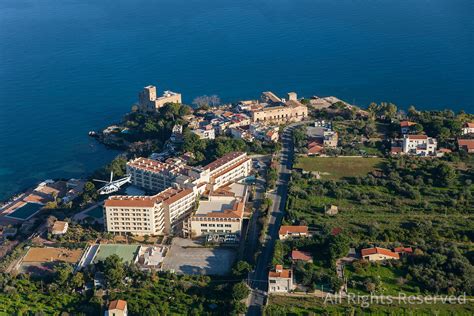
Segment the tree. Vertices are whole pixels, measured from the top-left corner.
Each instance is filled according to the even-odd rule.
[[[220,98],[216,95],[206,96],[208,95],[204,95],[195,98],[192,103],[198,107],[201,108],[206,107],[219,105],[220,103]]]
[[[252,268],[250,264],[246,261],[239,260],[235,265],[232,270],[233,275],[238,277],[242,277],[246,275],[251,269]]]
[[[457,174],[454,168],[450,165],[446,163],[441,163],[436,167],[435,168],[433,174],[434,178],[438,181],[439,185],[444,186],[448,186],[453,183],[453,181],[457,178]]]
[[[116,288],[120,286],[125,275],[124,265],[121,258],[114,254],[108,257],[102,262],[103,270],[107,284],[108,288]]]
[[[61,264],[55,268],[56,276],[57,281],[59,285],[66,285],[66,284],[73,272],[73,269],[71,265],[69,264],[63,263]]]
[[[82,272],[78,272],[72,277],[71,281],[71,285],[75,288],[79,288],[83,286],[85,282],[83,273]]]
[[[240,301],[244,299],[245,298],[247,298],[250,293],[250,291],[246,283],[242,282],[239,282],[234,285],[232,289],[232,296],[235,301]]]
[[[349,250],[349,239],[343,234],[339,234],[335,236],[331,235],[329,238],[329,252],[330,260],[335,260],[344,256],[346,256]]]

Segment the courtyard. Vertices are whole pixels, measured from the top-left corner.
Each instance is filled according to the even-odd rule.
[[[174,238],[170,250],[164,260],[163,266],[163,270],[170,271],[180,274],[190,274],[197,275],[201,274],[216,275],[225,275],[229,273],[236,258],[236,251],[230,248],[210,247],[205,247],[197,242],[190,239]]]

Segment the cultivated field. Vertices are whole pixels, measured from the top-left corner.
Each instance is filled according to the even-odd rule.
[[[64,248],[30,248],[23,260],[23,263],[42,262],[51,262],[55,261],[71,263],[76,263],[80,258],[82,254],[83,250],[81,249],[71,250]]]
[[[347,177],[363,176],[383,166],[384,160],[383,158],[345,157],[341,156],[339,157],[298,157],[297,161],[294,167],[296,168],[300,168],[306,171],[320,172],[322,179],[331,180],[338,180]]]

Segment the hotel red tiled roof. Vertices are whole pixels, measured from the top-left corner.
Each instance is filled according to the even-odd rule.
[[[175,202],[189,194],[194,192],[190,189],[182,189],[178,190],[173,188],[169,188],[155,195],[151,196],[111,196],[105,201],[104,206],[109,207],[153,207],[157,203],[162,202],[167,204],[171,204]]]
[[[218,168],[235,159],[244,154],[243,152],[231,152],[216,160],[203,167],[203,169],[210,169],[210,171],[212,171]]]

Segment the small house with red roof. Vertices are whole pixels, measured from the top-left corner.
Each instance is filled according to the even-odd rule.
[[[289,238],[295,238],[304,237],[308,236],[308,226],[291,226],[283,225],[282,227],[281,225],[279,232],[279,236],[280,240],[283,240]]]
[[[366,260],[371,261],[375,261],[394,260],[399,260],[401,256],[397,253],[385,248],[378,247],[374,247],[372,248],[366,248],[361,250],[361,257]]]
[[[107,316],[127,316],[128,314],[127,302],[124,300],[114,300],[109,303],[108,309],[105,311],[104,315]]]
[[[311,253],[304,251],[296,250],[292,250],[291,254],[291,258],[294,262],[298,261],[309,262],[313,262],[313,259]]]
[[[459,150],[463,150],[467,152],[468,153],[474,153],[474,139],[458,139],[458,144]]]
[[[294,289],[293,274],[291,269],[284,269],[282,265],[276,265],[275,270],[269,272],[268,277],[268,293],[281,293],[288,292]]]

